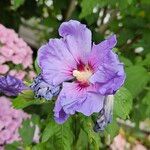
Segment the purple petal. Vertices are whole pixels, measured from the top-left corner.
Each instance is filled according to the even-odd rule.
[[[65,113],[60,103],[61,98],[60,100],[58,96],[58,98],[55,104],[54,113],[55,121],[60,124],[64,123],[67,119],[68,119],[69,115]]]
[[[63,83],[63,88],[60,93],[58,97],[59,100],[60,98],[60,104],[63,108],[64,111],[68,114],[74,114],[76,110],[76,109],[86,98],[86,90],[83,90],[79,88],[77,83],[69,83],[65,82],[67,83]]]
[[[8,75],[7,76],[3,77],[5,76],[0,76],[0,93],[3,93],[8,96],[16,96],[22,91],[28,89],[22,81],[12,76]]]
[[[57,85],[67,80],[69,80],[73,78],[72,75],[72,71],[75,67],[76,69],[76,63],[73,57],[69,51],[68,50],[65,44],[62,39],[52,39],[54,40],[50,40],[49,43],[43,46],[39,49],[38,56],[38,63],[42,71],[42,75],[44,80],[50,84],[55,85]]]
[[[78,61],[82,61],[84,64],[87,60],[87,57],[89,54],[91,50],[91,32],[87,27],[86,29],[86,25],[82,24],[79,22],[74,20],[70,20],[70,21],[62,23],[59,29],[59,33],[65,40],[67,44],[69,49],[73,56],[76,60],[78,63]]]
[[[87,92],[87,97],[85,101],[84,101],[76,111],[83,113],[84,115],[89,116],[94,113],[97,112],[98,112],[103,108],[104,96],[101,95],[96,93],[89,92],[88,94]]]
[[[104,57],[102,62],[100,66],[99,66],[97,71],[91,76],[90,81],[90,82],[94,84],[97,83],[99,84],[99,90],[100,94],[104,95],[107,94],[113,94],[123,85],[125,78],[124,68],[123,64],[119,62],[117,55],[111,51]]]
[[[88,60],[92,67],[96,70],[97,70],[97,67],[102,64],[105,59],[106,56],[107,58],[107,55],[112,49],[116,44],[117,42],[116,37],[117,36],[113,35],[111,36],[97,45],[93,44],[92,50],[90,56],[89,55],[89,60]]]
[[[94,129],[95,132],[102,131],[103,131],[108,124],[111,123],[113,115],[113,109],[114,97],[113,95],[109,95],[105,97],[103,109],[99,112],[97,120],[95,124]]]
[[[63,86],[63,88],[59,95],[54,109],[56,121],[60,119],[59,118],[62,120],[60,116],[60,112],[62,111],[66,113],[66,115],[73,115],[76,111],[79,112],[83,113],[84,115],[88,116],[95,112],[99,112],[102,108],[103,107],[103,103],[104,97],[99,94],[93,93],[96,91],[91,92],[88,92],[88,87],[87,89],[85,88],[81,89],[78,84],[79,83],[64,83]],[[64,120],[64,122],[66,118],[65,116]],[[95,90],[94,87],[93,90]],[[91,91],[91,87],[90,90]]]
[[[90,82],[93,84],[98,83],[99,85],[99,90],[100,94],[104,95],[107,94],[112,94],[121,87],[124,82],[125,78],[124,68],[123,64],[119,62],[118,56],[113,52],[112,53],[112,48],[115,46],[116,42],[116,36],[109,37],[109,38],[97,45],[93,45],[92,51],[90,56],[89,58],[89,62],[94,69],[95,72],[92,77],[91,75]]]
[[[45,98],[47,100],[51,100],[53,96],[57,96],[60,91],[60,85],[56,86],[51,85],[45,82],[42,77],[40,73],[34,80],[32,84],[31,83],[30,87],[33,91],[35,95],[36,98]]]
[[[114,46],[115,48],[115,46],[117,42],[116,35],[112,35],[110,36],[105,40],[98,44],[98,45],[101,50],[112,49]]]

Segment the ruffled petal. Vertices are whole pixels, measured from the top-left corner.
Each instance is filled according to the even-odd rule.
[[[63,84],[63,88],[59,95],[54,109],[56,121],[59,120],[60,116],[60,112],[63,111],[67,116],[75,114],[75,112],[80,112],[87,116],[88,116],[95,112],[99,112],[102,109],[103,105],[104,96],[102,96],[99,94],[94,93],[95,91],[95,87],[94,89],[93,87],[93,92],[88,92],[91,91],[92,91],[92,88],[90,86],[90,90],[87,88],[81,88],[78,83],[67,83],[67,82]],[[65,121],[66,117],[64,120]]]
[[[59,100],[60,98],[60,104],[63,108],[64,111],[68,114],[74,114],[76,110],[79,106],[86,98],[86,94],[87,94],[85,89],[81,89],[78,84],[79,83],[71,83],[65,82],[64,84],[63,82],[63,87],[58,97]]]
[[[93,128],[95,132],[102,131],[103,131],[108,124],[111,123],[113,115],[113,109],[114,97],[113,95],[109,95],[107,96],[106,96],[104,101],[104,105],[101,111],[99,112],[98,117],[95,124],[94,128]]]
[[[90,82],[94,84],[97,83],[99,84],[99,90],[100,94],[104,95],[109,94],[114,94],[123,84],[125,80],[125,76],[124,67],[122,63],[120,63],[118,58],[116,54],[111,51],[104,57],[103,61],[99,67],[98,68],[96,72],[91,76],[90,81]]]
[[[110,37],[99,44],[97,45],[93,45],[92,51],[90,56],[89,59],[89,63],[92,67],[93,68],[95,73],[91,76],[90,81],[93,84],[99,84],[99,90],[100,94],[104,95],[108,94],[112,94],[116,92],[122,85],[124,82],[125,78],[124,67],[122,63],[120,63],[120,62],[117,55],[112,51],[112,49],[116,44],[117,40],[115,35],[110,36]]]
[[[52,39],[54,40],[50,40],[49,43],[41,47],[38,52],[38,63],[42,71],[42,76],[45,81],[50,84],[54,85],[58,85],[63,82],[67,80],[69,80],[73,78],[72,73],[72,71],[75,67],[76,69],[76,62],[71,54],[68,50],[66,46],[66,45],[62,39]]]
[[[59,86],[53,86],[45,82],[42,77],[40,73],[34,80],[32,84],[30,85],[31,91],[32,89],[34,93],[36,98],[45,98],[47,100],[51,100],[53,96],[57,96],[60,91],[61,87]]]
[[[64,112],[63,108],[60,103],[61,102],[61,98],[60,100],[59,96],[55,104],[54,113],[54,118],[57,123],[62,124],[63,123],[68,119],[69,115]]]
[[[101,95],[96,93],[88,92],[87,95],[86,100],[79,106],[81,107],[78,107],[76,111],[79,112],[83,113],[84,115],[89,116],[94,113],[98,112],[103,108],[104,96]]]
[[[88,60],[89,64],[91,65],[94,70],[97,70],[98,67],[104,63],[105,59],[106,56],[107,58],[107,55],[110,51],[111,53],[112,48],[116,45],[117,42],[116,37],[117,36],[113,35],[109,37],[108,38],[97,45],[93,44],[92,50]]]
[[[83,61],[81,62],[86,63],[87,61],[87,57],[89,54],[91,50],[91,32],[87,27],[86,29],[86,25],[82,24],[79,22],[74,20],[70,20],[70,21],[62,23],[59,29],[59,33],[65,40],[71,53],[77,62]]]

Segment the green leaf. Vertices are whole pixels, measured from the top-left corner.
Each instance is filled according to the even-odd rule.
[[[123,119],[126,119],[130,112],[132,108],[132,101],[133,101],[131,93],[126,89],[123,87],[115,94],[114,105],[114,115]]]
[[[32,91],[25,91],[25,92],[21,94],[16,98],[13,100],[13,107],[17,109],[22,109],[28,106],[35,104],[41,104],[46,101],[42,100],[38,100],[40,99],[35,100],[34,97],[34,95]]]
[[[31,119],[34,124],[39,125],[40,123],[40,117],[38,115],[34,114],[33,113]]]
[[[133,65],[133,64],[130,59],[129,59],[125,57],[121,56],[120,59],[125,65],[125,66],[129,66],[128,67]]]
[[[118,134],[119,127],[117,123],[116,118],[119,117],[123,119],[126,119],[128,116],[132,108],[132,105],[133,99],[131,94],[126,88],[122,87],[123,88],[119,89],[115,95],[114,101],[113,120],[110,124],[109,123],[105,130],[105,136],[110,135],[111,139],[112,138]]]
[[[51,119],[47,125],[46,126],[43,132],[42,137],[42,142],[45,142],[49,140],[49,138],[51,138],[55,133],[55,131],[56,133],[58,129],[58,125],[54,122],[55,121]]]
[[[116,121],[115,115],[113,121],[109,124],[108,125],[105,130],[106,135],[110,135],[111,138],[115,137],[118,133],[119,129],[119,127]]]
[[[148,92],[144,98],[143,97],[142,103],[150,106],[150,92]]]
[[[92,14],[93,10],[93,8],[97,6],[98,7],[104,7],[102,6],[106,5],[107,1],[97,0],[82,0],[81,4],[82,10],[80,16],[80,18],[83,18],[87,16],[88,15]]]
[[[40,144],[36,144],[36,145],[32,147],[32,150],[46,150],[45,147],[45,143],[38,143]]]
[[[39,68],[37,61],[37,57],[34,63],[34,66],[37,73],[38,75],[41,71],[40,66]]]
[[[149,52],[146,56],[146,57],[142,63],[142,65],[149,66],[150,66],[150,54]]]
[[[35,128],[34,124],[28,119],[28,120],[23,121],[22,126],[19,130],[19,133],[22,139],[24,145],[27,146],[31,144],[33,139]]]
[[[54,139],[56,142],[56,149],[63,150],[71,150],[73,139],[73,135],[71,127],[71,123],[70,125],[71,121],[69,120],[67,121],[63,124],[61,125],[57,124],[57,132],[55,134]]]
[[[86,133],[81,129],[79,135],[78,139],[75,141],[77,141],[76,145],[76,149],[79,150],[87,150],[88,144],[88,138]]]
[[[20,143],[18,142],[14,142],[10,144],[8,144],[5,146],[5,150],[16,150],[20,145]]]
[[[13,7],[11,7],[15,10],[17,10],[20,6],[24,4],[25,0],[11,0],[11,3]]]
[[[144,106],[145,112],[146,113],[142,113],[145,114],[146,117],[145,118],[149,116],[150,116],[150,92],[148,92],[145,96],[142,101],[142,103],[145,107]]]
[[[81,119],[81,127],[86,134],[87,134],[89,142],[94,148],[95,150],[99,150],[100,144],[100,138],[99,134],[94,132],[93,129],[93,125],[94,127],[92,119],[90,117],[86,117],[82,115],[80,119]]]
[[[132,66],[126,69],[126,73],[127,79],[126,77],[125,87],[132,93],[133,97],[136,97],[143,89],[147,84],[150,79],[150,77],[148,73],[144,67],[140,66]]]
[[[71,148],[73,140],[73,135],[72,130],[70,125],[71,121],[69,120],[65,122],[66,123],[59,125],[61,124],[57,124],[53,119],[50,119],[48,124],[47,124],[45,129],[44,130],[42,137],[42,142],[47,142],[48,140],[53,141],[55,141],[51,144],[54,144],[55,149],[64,150],[71,150]]]

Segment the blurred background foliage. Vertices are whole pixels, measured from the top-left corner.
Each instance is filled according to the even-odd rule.
[[[58,37],[58,28],[61,23],[70,19],[75,19],[80,21],[85,24],[91,29],[94,43],[97,43],[104,39],[111,34],[116,34],[118,42],[117,46],[114,50],[119,56],[121,60],[125,64],[126,76],[125,88],[129,90],[133,98],[133,104],[129,115],[127,118],[134,123],[134,128],[130,123],[126,122],[118,121],[120,125],[124,130],[129,132],[128,136],[130,140],[133,137],[144,143],[148,148],[150,145],[149,141],[150,139],[150,119],[149,121],[150,113],[150,41],[150,17],[149,13],[150,7],[150,0],[8,0],[4,1],[0,0],[0,22],[7,27],[15,29],[26,41],[34,50],[34,60],[36,59],[37,49],[50,38]],[[86,130],[88,120],[82,120],[84,123],[85,129],[84,127],[85,132],[81,132],[79,136],[79,140],[77,141],[78,149],[85,149],[88,147],[92,149],[89,145],[84,145],[80,148],[81,143],[88,139],[83,138],[86,131],[92,143],[94,138],[94,144],[99,145],[103,148],[108,147],[104,143],[103,138],[100,144],[100,140],[97,140],[97,135],[91,131],[87,131]],[[34,148],[41,150],[45,148],[45,150],[47,145],[43,145],[44,142],[52,142],[49,135],[47,138],[47,131],[51,136],[51,131],[45,128],[43,138],[42,136],[43,143]],[[118,111],[125,111],[123,102],[117,107],[119,107]],[[44,107],[43,113],[46,113],[46,108]],[[115,129],[110,131],[114,135]],[[55,129],[60,130],[60,129],[54,126]],[[145,140],[146,136],[149,140]],[[127,96],[122,94],[122,97]],[[66,124],[63,126],[67,126],[67,122]]]

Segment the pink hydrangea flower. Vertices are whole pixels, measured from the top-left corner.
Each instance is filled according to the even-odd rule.
[[[4,75],[8,73],[8,74],[13,75],[15,75],[17,78],[22,79],[26,77],[30,78],[28,75],[27,69],[28,71],[32,70],[32,64],[33,62],[32,57],[32,53],[33,53],[31,49],[27,44],[22,38],[18,37],[18,35],[14,30],[10,29],[7,28],[0,24],[0,74]],[[19,71],[18,68],[15,66],[17,65],[21,65],[21,69]],[[11,71],[11,67],[8,66],[11,64],[12,67],[12,64],[13,64],[13,71]],[[14,71],[15,69],[16,73]],[[7,66],[6,64],[7,62]],[[17,72],[16,70],[17,68]]]
[[[36,77],[36,75],[34,71],[29,71],[29,78],[32,79]]]
[[[132,150],[148,150],[145,146],[139,143],[138,143],[134,146],[133,146]]]
[[[8,72],[9,68],[9,66],[4,64],[5,65],[0,65],[0,70],[1,74],[6,74]]]
[[[4,145],[7,144],[14,143],[12,142],[21,140],[18,132],[19,127],[20,127],[23,120],[28,118],[30,116],[21,110],[16,110],[12,108],[10,99],[9,99],[6,97],[2,96],[1,98],[0,96],[0,106],[4,106],[0,108],[0,147],[1,145],[0,150],[4,149]]]
[[[110,147],[111,149],[112,150],[125,150],[126,144],[127,146],[127,142],[123,135],[119,134],[114,138],[113,142]]]

